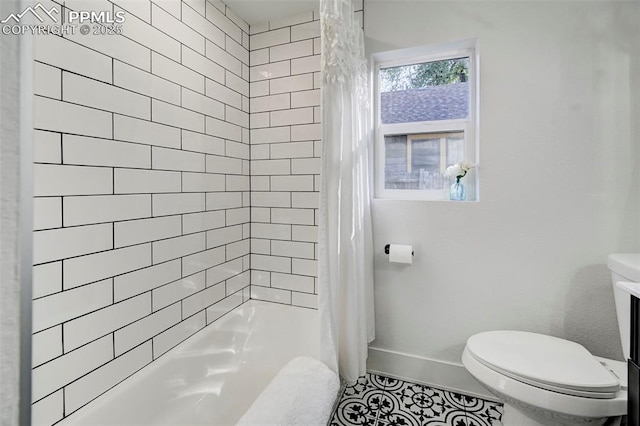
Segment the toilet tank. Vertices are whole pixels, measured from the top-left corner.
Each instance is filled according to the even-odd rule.
[[[629,359],[630,355],[630,294],[621,289],[616,286],[616,282],[633,282],[640,283],[640,253],[624,253],[620,254],[612,254],[608,256],[608,266],[611,272],[614,296],[617,316],[623,352],[625,360]]]

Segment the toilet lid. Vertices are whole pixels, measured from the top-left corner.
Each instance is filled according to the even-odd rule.
[[[514,379],[545,389],[576,396],[596,398],[613,398],[620,387],[617,378],[611,373],[588,351],[582,345],[555,337],[528,332],[514,331],[491,331],[473,335],[467,342],[467,349],[474,358],[486,366]]]

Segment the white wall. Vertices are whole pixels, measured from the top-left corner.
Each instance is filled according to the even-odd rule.
[[[376,255],[375,283],[377,339],[371,346],[459,364],[464,342],[473,333],[494,329],[514,329],[541,332],[579,341],[596,355],[618,358],[622,357],[606,260],[607,253],[640,250],[639,202],[640,86],[637,79],[640,74],[640,2],[424,2],[367,0],[364,15],[368,53],[477,37],[480,55],[480,201],[476,203],[373,201],[373,212]],[[388,242],[413,244],[416,252],[414,264],[409,269],[387,264],[382,248]]]
[[[20,58],[20,39],[16,37],[0,37],[0,73],[2,77],[0,81],[0,378],[0,425],[20,425],[20,375],[21,371],[20,322],[21,281],[20,257],[20,178],[21,166],[20,162],[21,146],[20,130],[24,119],[21,115],[19,94],[21,87],[20,73],[24,71],[21,67]],[[5,16],[19,8],[19,0],[0,2],[0,16]]]

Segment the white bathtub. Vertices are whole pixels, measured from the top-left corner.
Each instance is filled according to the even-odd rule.
[[[308,309],[251,300],[237,308],[182,343],[142,370],[65,419],[60,424],[91,425],[234,425],[281,368],[293,358],[305,355],[318,358],[318,311]]]

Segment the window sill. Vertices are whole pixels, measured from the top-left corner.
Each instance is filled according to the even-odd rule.
[[[477,202],[477,196],[470,197],[463,201],[452,201],[449,197],[449,189],[444,189],[442,190],[433,190],[429,191],[421,190],[388,190],[384,191],[380,194],[376,194],[373,198],[376,200],[389,201],[422,201],[437,202],[464,203]]]

